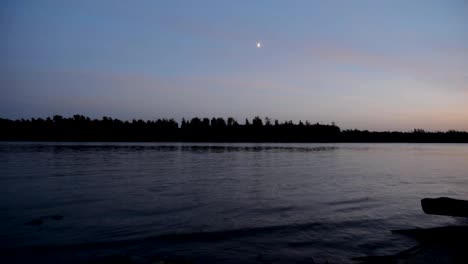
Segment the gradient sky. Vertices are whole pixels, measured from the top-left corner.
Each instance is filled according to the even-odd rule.
[[[196,116],[232,116],[241,121],[257,115],[281,120],[308,120],[312,122],[335,123],[341,127],[376,130],[411,130],[416,127],[431,130],[468,130],[468,1],[358,1],[275,1],[271,0],[259,1],[246,0],[180,1],[62,1],[1,1],[0,8],[0,116],[7,118],[47,117],[56,114],[67,116],[78,113],[98,119],[104,115],[122,119],[189,118]],[[257,40],[263,44],[262,48],[256,49]]]

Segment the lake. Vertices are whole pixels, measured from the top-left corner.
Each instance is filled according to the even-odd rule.
[[[279,144],[167,143],[88,143],[2,142],[0,146],[0,244],[3,252],[0,261],[87,263],[91,260],[108,258],[119,255],[126,256],[136,263],[148,263],[163,260],[179,263],[300,263],[323,262],[336,263],[351,262],[352,257],[371,255],[392,254],[415,245],[415,241],[397,234],[391,234],[390,230],[466,224],[466,220],[451,217],[426,215],[421,211],[420,200],[425,197],[445,196],[462,199],[468,199],[468,144]]]

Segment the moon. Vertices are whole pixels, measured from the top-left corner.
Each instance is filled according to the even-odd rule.
[[[256,46],[257,48],[261,48],[262,46],[263,45],[259,42],[257,42]]]

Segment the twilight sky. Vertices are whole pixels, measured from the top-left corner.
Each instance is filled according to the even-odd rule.
[[[183,117],[206,116],[235,117],[240,121],[257,115],[274,119],[330,123],[334,121],[339,127],[378,130],[410,130],[420,128],[429,130],[468,129],[468,2],[447,0],[361,1],[284,1],[265,0],[161,1],[62,1],[7,1],[0,2],[0,117],[9,118],[47,117],[56,114],[67,116],[78,113],[98,119],[104,115],[122,119],[171,117],[179,121]],[[258,41],[262,43],[262,48],[255,47]]]

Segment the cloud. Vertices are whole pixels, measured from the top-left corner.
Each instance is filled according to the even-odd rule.
[[[468,50],[448,51],[445,55],[442,51],[429,54],[408,56],[366,51],[360,49],[327,44],[328,45],[316,45],[308,49],[311,58],[318,58],[324,62],[336,64],[344,64],[367,70],[371,73],[376,70],[393,74],[397,79],[401,76],[407,76],[419,81],[423,81],[430,86],[437,86],[443,89],[453,89],[468,92]]]

